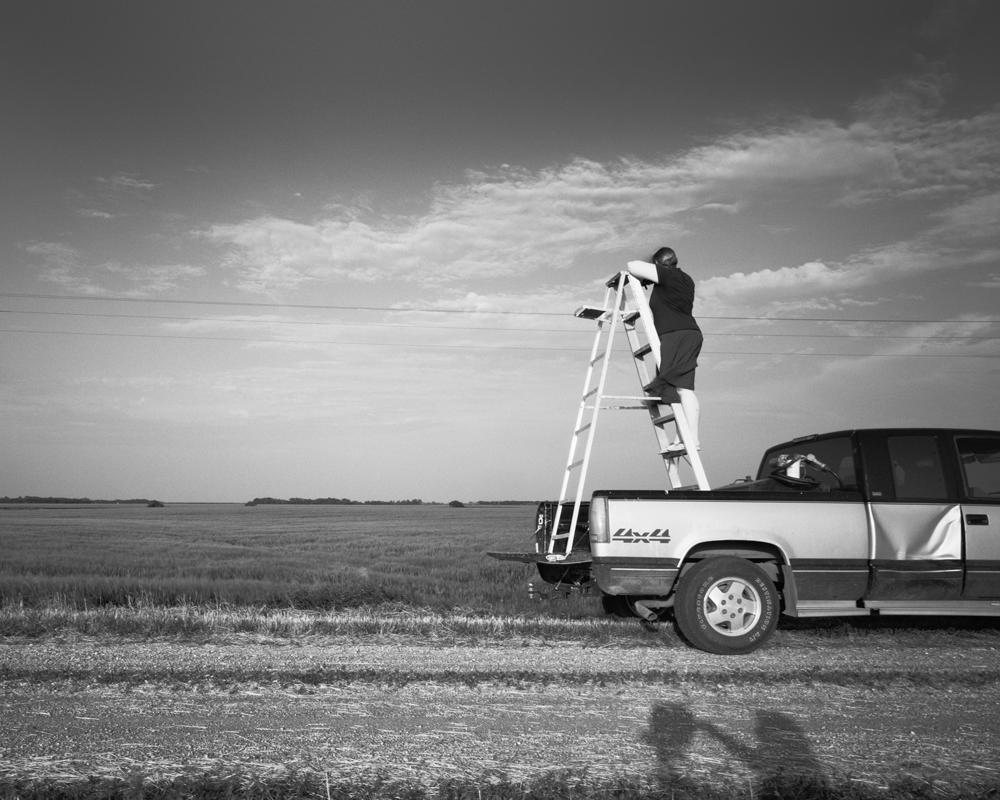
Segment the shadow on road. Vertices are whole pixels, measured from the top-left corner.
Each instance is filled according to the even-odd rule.
[[[825,785],[822,767],[813,753],[803,728],[789,715],[767,709],[755,710],[752,733],[738,733],[709,719],[699,718],[681,703],[658,702],[653,705],[646,741],[657,751],[657,778],[662,790],[693,789],[720,779],[724,780],[740,774],[749,775],[758,789],[787,782],[791,779],[805,781],[816,789]]]

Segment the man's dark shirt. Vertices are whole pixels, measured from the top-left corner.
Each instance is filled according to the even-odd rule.
[[[658,283],[653,285],[649,303],[654,319],[655,327],[658,335],[680,330],[701,330],[692,314],[695,290],[693,279],[677,267],[665,267],[656,265]]]

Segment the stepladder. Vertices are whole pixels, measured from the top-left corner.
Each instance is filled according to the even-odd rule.
[[[596,321],[596,326],[559,495],[546,545],[545,558],[550,561],[562,561],[570,556],[581,535],[584,489],[591,460],[600,412],[604,410],[628,410],[645,412],[652,426],[658,452],[666,471],[666,491],[685,489],[709,490],[710,486],[687,418],[681,402],[663,403],[660,397],[644,393],[644,389],[657,375],[661,359],[659,342],[645,287],[641,281],[627,272],[619,272],[607,281],[604,301],[601,306],[585,306],[576,310],[575,317]],[[610,394],[605,391],[618,332],[623,334],[636,371],[639,388],[635,394]],[[694,482],[686,485],[681,475],[689,472]]]

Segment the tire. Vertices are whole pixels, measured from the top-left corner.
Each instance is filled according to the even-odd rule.
[[[682,576],[675,597],[674,616],[679,633],[695,647],[716,654],[733,655],[749,653],[762,645],[776,628],[780,611],[778,594],[773,582],[759,566],[740,558],[724,556],[709,558],[696,564]]]

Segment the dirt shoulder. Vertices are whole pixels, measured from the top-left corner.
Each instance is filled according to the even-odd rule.
[[[779,771],[878,787],[903,777],[934,787],[1000,786],[1000,668],[995,637],[935,635],[874,636],[825,644],[792,632],[755,654],[736,659],[713,656],[666,641],[663,646],[632,647],[533,642],[423,643],[411,640],[267,640],[230,637],[205,643],[48,638],[0,643],[0,730],[0,773],[8,775],[92,776],[237,767],[259,772],[295,768],[342,776],[372,770],[425,783],[457,776],[507,775],[518,779],[568,769],[597,778],[638,777],[666,787],[680,781],[717,785],[756,785]]]

